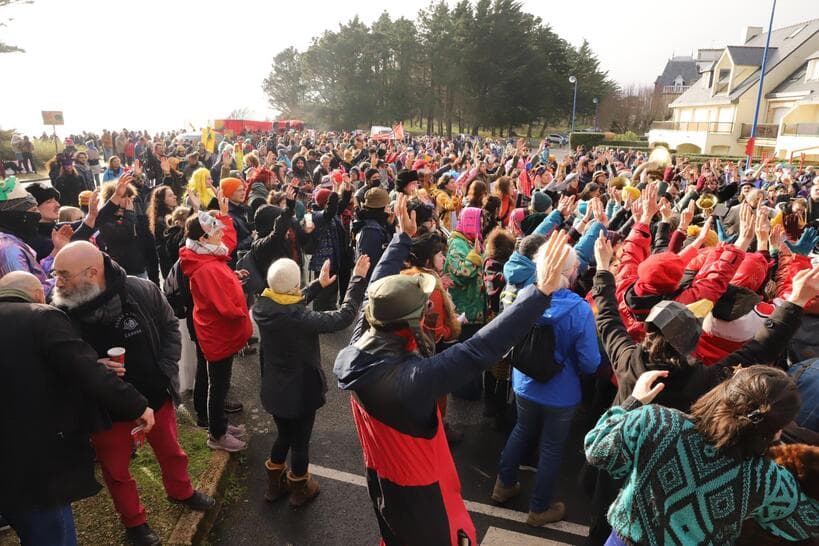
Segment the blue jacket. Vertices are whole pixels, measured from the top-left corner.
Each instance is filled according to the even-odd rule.
[[[513,369],[513,387],[516,394],[528,400],[544,405],[556,407],[571,407],[577,405],[581,399],[579,374],[590,374],[596,371],[601,361],[595,326],[594,316],[588,303],[575,293],[567,289],[561,289],[552,294],[551,305],[537,321],[538,325],[551,325],[554,330],[556,347],[554,360],[563,364],[563,370],[547,383],[537,382],[517,369]]]

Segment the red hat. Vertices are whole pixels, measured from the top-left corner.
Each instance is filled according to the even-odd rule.
[[[752,253],[747,253],[743,261],[739,266],[730,282],[731,284],[749,289],[755,292],[761,287],[767,277],[768,267],[768,263],[764,256],[757,252]]]
[[[318,188],[313,194],[313,198],[317,206],[322,209],[326,206],[328,200],[332,192],[330,189],[324,188]]]
[[[666,294],[673,292],[678,288],[684,272],[684,264],[679,256],[671,252],[662,252],[651,256],[638,266],[638,280],[635,286],[635,292],[640,296]]]
[[[415,170],[416,171],[420,169],[424,168],[427,166],[427,162],[425,160],[421,159],[416,159],[412,166],[411,170]]]

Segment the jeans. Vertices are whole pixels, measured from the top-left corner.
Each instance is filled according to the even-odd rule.
[[[197,361],[197,366],[193,394],[193,401],[194,407],[197,417],[197,423],[206,425],[208,422],[208,410],[207,406],[208,394],[208,380],[207,361],[197,340],[194,339]]]
[[[208,426],[210,434],[214,439],[219,439],[227,432],[228,420],[224,410],[224,407],[230,385],[232,368],[233,356],[221,360],[207,363],[208,389],[207,408],[208,414]]]
[[[522,457],[531,443],[540,437],[538,467],[534,490],[530,502],[530,511],[541,512],[547,509],[551,503],[554,488],[560,469],[564,445],[570,429],[572,420],[576,410],[576,406],[563,408],[542,405],[517,396],[517,422],[507,441],[506,445],[502,452],[499,467],[499,477],[504,486],[511,487],[517,482],[518,469]]]
[[[306,415],[291,419],[273,416],[278,432],[277,437],[271,449],[270,456],[271,462],[275,464],[284,464],[289,450],[291,454],[291,470],[296,477],[304,476],[307,472],[309,463],[309,444],[315,417],[315,411]]]
[[[18,512],[10,511],[4,511],[4,516],[19,537],[22,546],[77,546],[76,532],[73,515],[70,504],[66,504],[46,509],[22,511]]]
[[[801,399],[801,406],[799,412],[794,420],[800,426],[811,430],[814,432],[819,432],[819,358],[814,358],[794,364],[790,367],[788,372],[798,387]]]

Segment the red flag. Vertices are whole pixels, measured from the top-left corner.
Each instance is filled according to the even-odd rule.
[[[755,143],[755,137],[751,137],[748,141],[745,148],[745,155],[748,156],[753,156],[754,147]]]

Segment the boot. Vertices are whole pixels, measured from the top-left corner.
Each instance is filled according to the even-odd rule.
[[[561,502],[556,502],[549,505],[549,506],[544,512],[534,512],[530,510],[526,523],[533,527],[541,527],[547,524],[561,521],[565,515],[565,505]]]
[[[264,496],[265,501],[269,502],[273,502],[285,495],[288,491],[287,478],[287,469],[286,464],[274,464],[268,459],[265,463],[268,480],[267,489]]]
[[[503,504],[519,494],[521,489],[520,483],[516,482],[513,486],[505,486],[502,482],[499,477],[496,480],[493,491],[491,496],[492,500],[499,504]]]
[[[295,477],[291,471],[287,471],[287,486],[290,492],[290,496],[288,502],[291,507],[299,507],[316,497],[319,492],[319,483],[311,477],[308,473],[300,477]]]

